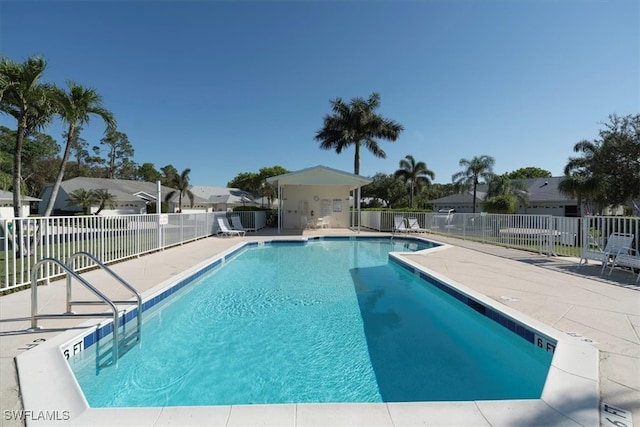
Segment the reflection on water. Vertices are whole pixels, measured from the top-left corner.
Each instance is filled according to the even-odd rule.
[[[539,398],[543,387],[551,357],[536,350],[534,346],[393,263],[387,265],[351,269],[351,273],[362,317],[369,354],[383,401],[389,402],[412,401],[454,401],[496,399]]]

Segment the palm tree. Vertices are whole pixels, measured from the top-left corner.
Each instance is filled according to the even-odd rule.
[[[459,161],[459,166],[466,168],[464,170],[456,173],[452,177],[452,181],[463,188],[467,189],[471,186],[473,189],[473,213],[476,213],[476,206],[477,186],[479,183],[481,178],[488,180],[493,176],[493,167],[495,163],[495,158],[485,155],[480,156],[476,156],[469,160],[464,158]]]
[[[577,202],[578,212],[578,216],[582,216],[583,211],[582,207],[584,203],[588,204],[594,197],[597,194],[600,187],[600,180],[596,177],[586,177],[578,173],[565,170],[565,177],[558,185],[558,190],[563,194],[569,197],[575,198]]]
[[[18,218],[21,214],[21,207],[22,153],[24,137],[47,126],[53,117],[53,112],[51,100],[52,85],[40,83],[40,79],[46,67],[46,61],[41,56],[33,56],[20,65],[8,58],[1,58],[0,63],[0,112],[10,115],[16,119],[18,128],[16,134],[16,140],[13,155],[14,165],[12,183],[14,215]]]
[[[178,193],[179,200],[178,207],[179,212],[182,212],[182,199],[185,195],[189,198],[190,202],[190,207],[193,207],[195,195],[189,190],[190,185],[188,176],[192,170],[187,167],[181,174],[177,174],[173,175],[170,183],[168,184],[172,187],[177,189],[169,192],[165,197],[165,202],[169,202],[169,200],[173,198],[176,193]]]
[[[105,189],[99,189],[94,191],[94,198],[95,202],[99,204],[99,208],[95,213],[97,216],[107,205],[112,210],[115,206],[117,200],[115,196]]]
[[[506,174],[498,176],[494,175],[490,180],[486,197],[483,206],[489,212],[494,213],[511,214],[515,213],[518,202],[519,204],[528,205],[528,192],[524,181],[517,179],[510,179]]]
[[[601,168],[606,162],[601,158],[605,155],[603,145],[584,140],[575,144],[573,150],[577,153],[582,153],[581,157],[570,157],[564,170],[565,178],[560,184],[559,190],[567,195],[576,197],[578,202],[579,209],[581,210],[583,197],[587,203],[591,201],[595,202],[598,207],[599,212],[609,204],[607,197],[607,193],[604,189],[607,180],[604,173],[601,173]]]
[[[435,173],[427,168],[426,162],[417,162],[412,155],[408,155],[399,162],[400,169],[395,172],[394,177],[402,179],[410,184],[410,207],[414,208],[414,200],[415,190],[421,188],[422,186],[431,184],[431,180],[435,179]]]
[[[62,181],[64,177],[65,169],[72,149],[77,138],[77,133],[80,127],[88,123],[91,115],[96,115],[102,118],[106,125],[106,132],[113,131],[116,126],[116,122],[112,114],[102,106],[102,97],[93,89],[83,87],[69,80],[67,84],[69,88],[68,92],[61,89],[54,90],[54,99],[58,115],[62,121],[68,124],[66,135],[66,144],[61,164],[45,211],[43,216],[49,216],[52,210]]]
[[[95,204],[96,200],[95,192],[92,190],[86,190],[81,188],[69,193],[69,198],[66,200],[72,205],[81,207],[85,215],[89,213],[89,209]]]
[[[315,140],[321,142],[320,148],[326,150],[334,150],[339,154],[351,145],[355,146],[354,167],[354,174],[359,176],[360,168],[360,149],[362,144],[377,157],[386,159],[386,153],[379,147],[377,139],[396,141],[404,127],[394,121],[375,114],[375,110],[380,106],[380,94],[373,92],[368,100],[358,97],[352,99],[348,105],[340,97],[330,101],[333,113],[325,115],[323,128],[316,133]]]

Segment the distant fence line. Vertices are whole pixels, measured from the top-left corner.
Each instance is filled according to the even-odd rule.
[[[416,218],[421,229],[430,233],[537,252],[541,254],[557,256],[580,256],[584,246],[599,244],[602,249],[608,237],[613,232],[634,234],[634,249],[639,247],[640,217],[596,216],[589,216],[581,218],[561,217],[546,215],[523,215],[472,213],[399,212],[385,211],[362,211],[360,221],[360,226],[380,231],[392,232],[394,225],[394,218],[399,215],[407,219]]]
[[[91,253],[104,263],[111,263],[214,235],[218,232],[217,217],[238,215],[247,230],[258,230],[267,226],[268,211],[241,211],[230,213],[223,212],[203,213],[126,215],[114,216],[86,216],[0,219],[0,292],[30,285],[33,265],[43,258],[55,258],[65,262],[74,253],[82,251]],[[491,214],[373,211],[361,211],[359,217],[354,210],[352,217],[352,226],[384,232],[393,232],[395,217],[416,218],[420,229],[428,235],[442,235],[531,251],[547,255],[580,257],[583,248],[597,245],[603,248],[609,235],[615,232],[634,234],[633,248],[639,248],[640,217],[591,216],[580,218],[557,217],[546,215],[511,215]],[[55,266],[47,266],[45,271],[40,272],[39,278],[47,280],[63,276],[63,272]],[[88,269],[92,264],[85,259],[88,265],[73,265],[76,270]]]
[[[0,290],[7,290],[29,285],[32,278],[32,266],[43,258],[54,258],[65,262],[74,253],[82,251],[91,253],[104,263],[111,263],[214,235],[218,230],[217,217],[232,215],[225,212],[206,213],[121,215],[111,216],[33,217],[26,218],[0,219]],[[266,226],[267,211],[239,211],[232,214],[240,216],[243,226],[249,230],[257,230]],[[46,280],[63,276],[64,272],[60,268],[49,265],[38,276]],[[77,264],[73,268],[80,270],[92,267],[90,260],[83,260],[87,265]]]

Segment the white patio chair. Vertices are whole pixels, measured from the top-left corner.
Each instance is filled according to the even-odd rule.
[[[325,228],[330,228],[330,217],[325,217],[327,216],[323,217],[319,217],[317,221],[317,227],[322,229]]]
[[[620,254],[628,254],[631,246],[634,239],[634,235],[629,233],[612,233],[607,239],[605,248],[601,250],[597,247],[589,247],[583,248],[582,255],[578,267],[582,265],[583,259],[585,266],[589,259],[602,262],[602,266],[601,275],[607,266],[611,264],[614,258]]]
[[[419,224],[418,219],[414,217],[410,217],[412,218],[408,218],[408,231],[412,232],[421,233],[429,231],[425,228],[421,228]]]
[[[611,267],[609,271],[610,276],[614,268],[614,267],[618,266],[631,268],[633,273],[633,269],[638,269],[638,275],[635,282],[638,283],[640,280],[640,253],[636,250],[629,248],[625,250],[620,250],[616,255],[611,263]]]
[[[218,217],[217,219],[218,225],[218,229],[217,234],[224,236],[244,236],[246,231],[240,230],[233,230],[230,226],[226,218],[227,217]]]
[[[231,228],[235,230],[248,231],[243,225],[241,221],[241,218],[237,215],[232,215],[231,218],[231,222],[232,226]]]
[[[406,226],[405,219],[403,216],[399,215],[395,215],[394,218],[394,223],[393,227],[392,234],[395,234],[397,232],[408,232],[409,230]]]

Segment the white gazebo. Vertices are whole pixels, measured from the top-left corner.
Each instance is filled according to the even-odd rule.
[[[362,186],[369,184],[373,181],[368,178],[323,166],[316,166],[285,174],[267,178],[267,182],[276,185],[278,190],[278,231],[285,229],[303,229],[310,225],[322,225],[334,228],[350,228],[350,210],[349,203],[351,191],[358,190],[355,194],[359,194]],[[359,215],[360,207],[360,201],[358,197],[354,206]]]

